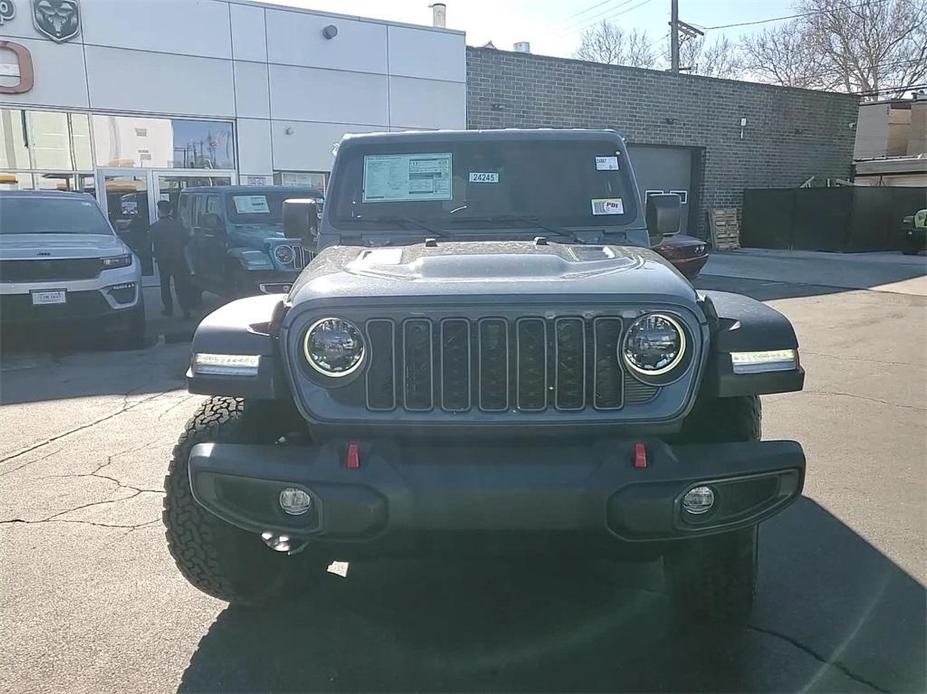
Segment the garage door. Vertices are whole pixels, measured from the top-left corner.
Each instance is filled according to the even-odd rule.
[[[648,193],[674,192],[680,195],[682,207],[681,233],[687,233],[690,205],[695,201],[690,201],[692,178],[692,149],[681,147],[667,147],[643,145],[629,145],[628,150],[635,172],[642,199],[645,204]]]

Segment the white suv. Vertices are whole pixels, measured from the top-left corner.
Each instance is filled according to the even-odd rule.
[[[144,345],[145,320],[139,260],[118,237],[94,199],[83,193],[0,191],[0,324],[7,335],[27,331],[42,323],[84,329],[91,325],[95,332],[114,333],[120,346],[138,348]]]

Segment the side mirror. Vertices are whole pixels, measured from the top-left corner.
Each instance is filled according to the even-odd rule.
[[[314,241],[319,234],[319,210],[317,202],[312,199],[289,199],[284,201],[283,212],[284,235],[289,238],[297,238]]]
[[[657,245],[665,236],[678,233],[681,222],[681,201],[678,194],[653,194],[647,197],[646,212],[646,223],[650,237],[651,245]]]

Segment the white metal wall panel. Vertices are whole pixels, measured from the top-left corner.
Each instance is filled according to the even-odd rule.
[[[266,9],[268,60],[272,63],[385,74],[387,70],[387,28],[384,24],[356,21],[336,17]],[[328,25],[334,25],[339,33],[332,39],[325,39],[322,35],[322,29]]]
[[[237,60],[242,60],[266,62],[267,56],[264,9],[259,7],[253,7],[230,2],[229,7],[231,19],[232,43],[233,57]]]
[[[231,61],[85,46],[91,105],[95,109],[104,109],[184,115],[234,117],[234,99],[232,67]]]
[[[378,75],[308,68],[270,65],[271,116],[276,119],[316,121],[384,126],[389,124],[388,93],[387,77]]]
[[[235,96],[237,113],[238,117],[261,118],[270,118],[269,90],[267,67],[266,63],[257,63],[237,61],[234,64]]]
[[[282,170],[330,171],[333,159],[332,152],[333,147],[347,133],[359,133],[385,131],[385,127],[350,126],[330,123],[312,123],[289,121],[274,121],[272,125],[274,169]]]
[[[464,35],[394,26],[389,26],[389,70],[391,75],[461,82],[466,81],[466,48]]]
[[[133,0],[81,0],[82,26],[83,41],[88,44],[163,52],[168,53],[223,58],[231,58],[231,45],[228,3],[211,0],[157,0],[157,2]]]
[[[271,122],[267,120],[247,119],[239,118],[237,123],[239,170],[244,174],[271,174],[273,170],[271,134]]]
[[[466,85],[462,83],[395,77],[390,77],[390,125],[403,128],[454,129],[464,129],[466,125]]]
[[[59,45],[49,41],[16,38],[15,42],[19,43],[28,48],[31,53],[35,75],[35,85],[31,91],[23,94],[10,95],[6,94],[0,95],[2,102],[8,104],[30,104],[57,107],[73,107],[86,108],[88,103],[87,83],[81,45],[73,43]],[[2,58],[13,60],[12,55],[7,51],[3,51]]]

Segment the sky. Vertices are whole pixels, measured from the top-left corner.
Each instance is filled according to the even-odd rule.
[[[448,28],[466,31],[468,45],[482,45],[491,40],[497,48],[510,50],[516,41],[529,41],[533,53],[566,57],[571,57],[578,46],[582,30],[589,25],[607,19],[624,27],[646,30],[656,43],[668,34],[670,0],[482,0],[446,0]],[[704,27],[759,20],[791,14],[791,0],[679,0],[680,19],[691,24]],[[416,24],[431,25],[430,0],[264,0],[278,4]],[[708,31],[708,37],[725,33],[730,39],[771,25]]]

